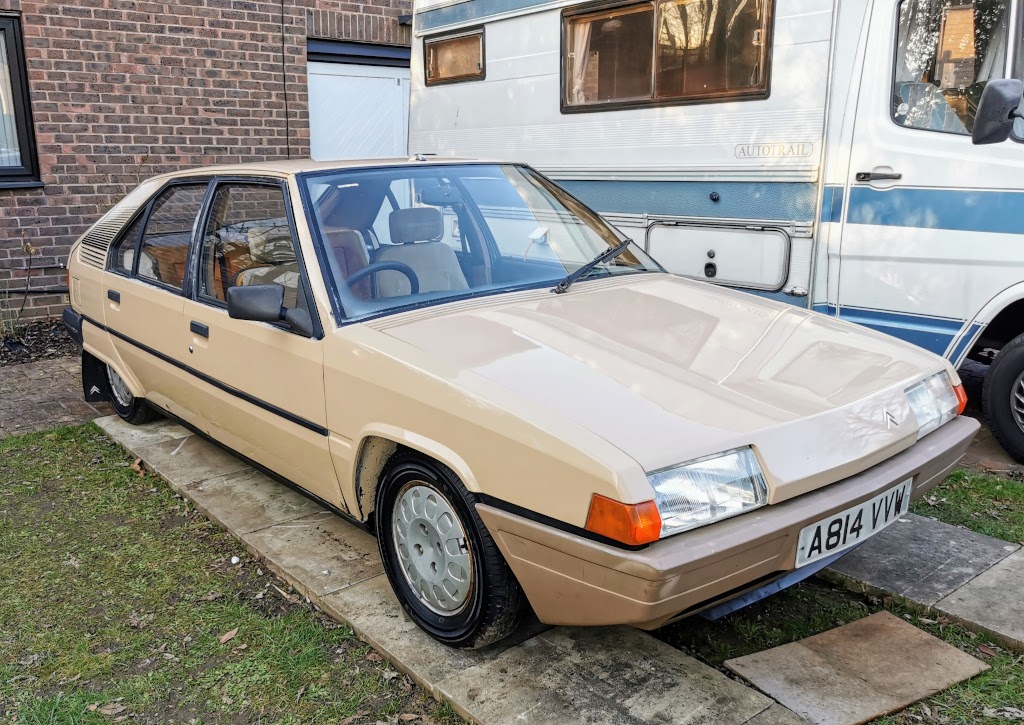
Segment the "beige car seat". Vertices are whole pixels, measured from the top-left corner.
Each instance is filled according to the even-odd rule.
[[[466,278],[453,249],[441,241],[444,229],[442,213],[434,207],[414,207],[392,211],[389,217],[390,237],[393,244],[381,246],[374,255],[374,262],[394,261],[407,265],[415,272],[419,283],[419,292],[450,291],[465,290],[469,288]],[[406,295],[411,293],[410,281],[402,273],[390,270],[377,273],[377,295],[382,298]]]

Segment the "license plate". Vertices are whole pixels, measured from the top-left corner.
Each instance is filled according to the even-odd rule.
[[[912,480],[907,480],[897,486],[862,503],[806,527],[800,533],[795,567],[799,568],[820,559],[840,552],[858,544],[891,524],[908,511],[910,503]]]

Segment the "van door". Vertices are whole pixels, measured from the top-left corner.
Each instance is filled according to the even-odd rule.
[[[1024,250],[1020,236],[1024,231],[1024,173],[1024,139],[993,146],[973,146],[970,136],[975,110],[986,81],[1019,73],[1019,0],[878,0],[873,7],[857,106],[843,216],[837,307],[839,316],[900,337],[940,354],[946,353],[957,334],[995,293],[1024,277]]]

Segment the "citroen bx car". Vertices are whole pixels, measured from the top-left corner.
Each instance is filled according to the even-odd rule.
[[[648,629],[809,574],[897,520],[913,500],[941,480],[961,457],[979,424],[959,415],[966,400],[956,372],[940,358],[904,343],[794,306],[667,274],[644,250],[535,170],[514,164],[423,158],[324,164],[298,160],[184,171],[146,180],[90,228],[71,250],[67,328],[82,346],[83,385],[89,399],[106,399],[130,423],[170,415],[376,534],[386,574],[403,606],[424,631],[453,646],[480,646],[510,633],[527,600],[543,623],[583,625],[629,624]]]

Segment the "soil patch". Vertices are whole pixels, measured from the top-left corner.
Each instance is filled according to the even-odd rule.
[[[0,340],[0,366],[15,365],[56,358],[76,356],[78,352],[76,345],[66,332],[60,320],[47,320],[28,324],[16,334],[7,336]]]

